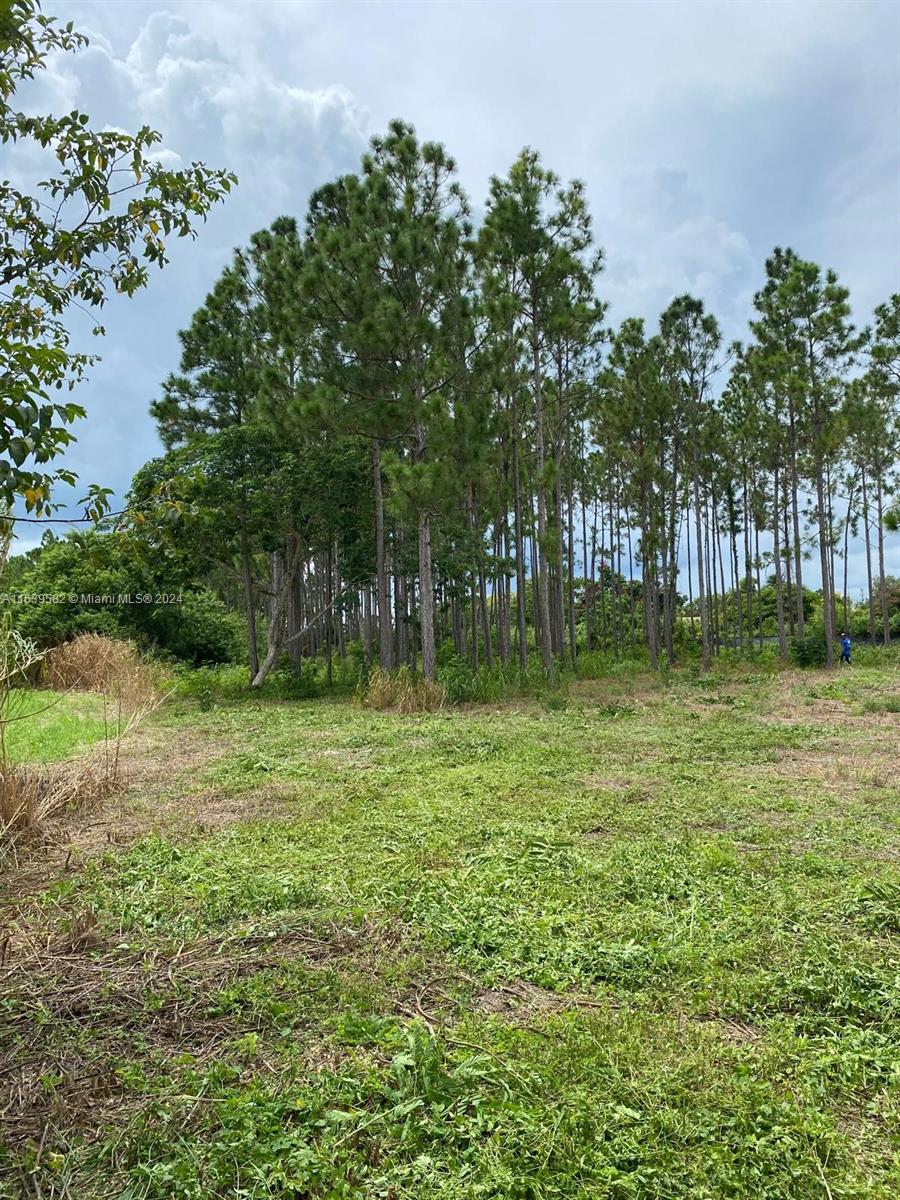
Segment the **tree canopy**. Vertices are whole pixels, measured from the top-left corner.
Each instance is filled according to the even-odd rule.
[[[49,511],[54,482],[75,483],[73,471],[57,462],[74,437],[70,426],[86,412],[78,402],[54,394],[70,392],[83,377],[94,357],[71,349],[67,317],[73,308],[85,310],[97,335],[104,333],[97,316],[111,294],[132,295],[148,283],[151,268],[167,264],[167,238],[195,236],[196,226],[237,181],[231,173],[194,163],[188,169],[170,170],[155,155],[162,135],[146,126],[134,133],[92,128],[88,114],[76,110],[60,115],[32,115],[16,108],[18,90],[46,68],[55,53],[75,53],[88,43],[84,35],[44,14],[37,0],[10,0],[0,17],[0,143],[30,148],[48,172],[31,193],[4,179],[0,184],[0,485],[0,501],[9,506],[18,499],[37,516]],[[109,490],[94,484],[87,499],[90,511],[102,511]]]

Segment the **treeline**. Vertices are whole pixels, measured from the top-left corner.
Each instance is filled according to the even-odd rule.
[[[312,195],[304,222],[282,217],[239,251],[181,337],[181,368],[151,407],[168,453],[139,472],[128,501],[128,537],[174,576],[201,578],[245,613],[251,678],[258,686],[283,655],[339,652],[352,637],[386,670],[406,662],[433,679],[442,642],[471,664],[525,664],[533,652],[549,675],[584,650],[645,644],[652,664],[674,659],[686,627],[694,627],[706,667],[722,645],[750,645],[763,633],[762,596],[769,589],[781,654],[809,622],[808,558],[815,555],[828,665],[838,627],[848,616],[847,562],[852,548],[865,548],[869,635],[888,640],[890,618],[884,534],[900,447],[900,295],[877,308],[870,330],[851,325],[849,296],[834,274],[779,248],[768,258],[745,344],[725,345],[719,323],[695,296],[676,297],[651,331],[637,318],[608,330],[602,293],[602,262],[581,183],[562,184],[531,149],[523,152],[506,176],[492,179],[483,219],[475,230],[449,155],[396,121],[364,158],[359,173],[336,180]]]

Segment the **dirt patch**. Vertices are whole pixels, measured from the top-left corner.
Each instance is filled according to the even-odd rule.
[[[612,832],[607,826],[599,825],[583,830],[581,836],[590,839],[603,839],[612,836]]]
[[[787,749],[779,751],[776,763],[760,765],[759,771],[796,782],[811,783],[829,790],[858,791],[872,787],[881,789],[896,786],[897,776],[897,758],[896,739],[874,738],[859,738],[852,741],[836,741],[813,750]]]
[[[662,785],[661,781],[653,780],[638,780],[621,777],[611,777],[596,773],[581,777],[580,786],[588,791],[604,791],[616,793],[616,798],[623,803],[645,803],[651,801]]]
[[[317,760],[326,762],[339,770],[352,769],[369,769],[375,766],[371,750],[356,748],[337,748],[318,751]]]
[[[696,1023],[707,1025],[714,1029],[717,1034],[730,1043],[736,1045],[752,1045],[761,1041],[765,1036],[765,1030],[758,1025],[735,1018],[728,1018],[715,1015],[702,1015],[691,1018]]]
[[[696,823],[686,823],[682,827],[685,831],[705,835],[731,835],[735,829],[735,825],[721,822],[698,822]]]
[[[599,1001],[573,993],[557,993],[523,980],[519,980],[509,983],[499,984],[492,988],[477,989],[473,997],[473,1009],[484,1015],[497,1016],[515,1023],[524,1024],[538,1016],[576,1009],[595,1009],[607,1011],[612,1003],[608,1001]]]

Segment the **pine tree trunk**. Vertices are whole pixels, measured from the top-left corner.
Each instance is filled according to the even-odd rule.
[[[678,450],[677,445],[673,447],[672,468],[672,483],[667,540],[668,566],[666,573],[666,581],[665,637],[667,657],[670,665],[674,665],[675,660],[674,643],[674,632],[677,603],[678,555],[679,528],[676,523],[678,519]]]
[[[532,339],[532,379],[535,408],[537,485],[537,522],[538,526],[537,547],[537,584],[540,621],[540,646],[543,669],[550,676],[556,675],[552,651],[550,613],[549,584],[545,551],[547,536],[547,511],[544,474],[545,460],[544,416],[539,344],[535,328]]]
[[[722,544],[722,537],[717,510],[714,509],[713,520],[714,518],[715,543],[718,548],[720,592],[721,618],[721,636],[720,641],[728,639],[730,631],[730,627],[728,611],[728,594],[726,590],[724,567],[725,556]]]
[[[861,473],[862,509],[867,578],[867,598],[869,633],[870,641],[874,646],[876,639],[876,622],[872,567],[871,538],[867,482],[867,475],[864,467]]]
[[[642,584],[645,636],[651,667],[654,671],[658,669],[658,650],[656,608],[656,599],[653,588],[653,577],[655,569],[656,557],[650,525],[650,505],[647,495],[647,483],[641,480],[641,507],[640,520],[641,530],[640,553],[642,568]]]
[[[587,648],[590,652],[594,647],[594,639],[596,623],[596,606],[597,598],[596,575],[598,502],[595,498],[592,517],[590,551],[590,567],[588,583],[585,590],[585,615]]]
[[[417,672],[418,661],[417,656],[418,651],[416,639],[416,624],[413,618],[416,606],[416,578],[409,578],[407,582],[407,595],[409,620],[408,627],[408,640],[407,644],[409,669],[414,677]],[[421,616],[421,597],[419,610]]]
[[[455,586],[451,598],[451,623],[455,654],[459,657],[465,657],[467,651],[464,636],[462,607]]]
[[[794,569],[794,578],[796,590],[796,616],[798,637],[802,638],[805,633],[805,619],[802,574],[802,546],[800,529],[799,502],[798,498],[799,486],[797,467],[797,439],[795,415],[791,404],[790,409],[791,450],[791,508],[793,531]]]
[[[634,579],[633,547],[631,519],[628,505],[626,501],[625,508],[625,523],[627,534],[629,578],[628,582],[629,600],[629,637],[631,650],[634,652],[636,645],[636,605],[634,593]]]
[[[773,532],[773,554],[775,578],[777,634],[779,642],[779,654],[783,661],[787,659],[787,646],[784,617],[784,604],[782,580],[782,558],[780,534],[779,491],[779,470],[777,462],[774,469]]]
[[[478,610],[477,578],[475,570],[470,573],[469,592],[471,651],[471,666],[473,671],[477,670],[479,662]]]
[[[365,666],[368,671],[372,667],[372,595],[370,586],[366,586],[363,590],[363,607],[362,630]]]
[[[394,656],[393,660],[399,667],[407,658],[407,646],[408,618],[406,598],[406,581],[401,572],[395,564],[394,575],[394,601],[395,625]],[[398,529],[397,534],[399,540],[403,533]]]
[[[621,572],[621,557],[620,528],[617,497],[614,497],[611,485],[609,500],[610,545],[610,558],[612,593],[612,602],[611,621],[613,650],[616,658],[620,655],[621,621],[621,596],[620,592]]]
[[[790,550],[789,509],[790,508],[787,478],[785,478],[782,496],[783,501],[782,508],[785,581],[788,621],[788,629],[792,639],[796,634],[796,605],[794,599],[793,583],[791,566],[792,558]]]
[[[735,620],[738,636],[738,648],[743,651],[744,645],[743,612],[742,607],[742,592],[740,584],[740,573],[736,519],[736,513],[733,517],[730,530],[731,557],[730,568],[732,576],[732,585],[731,592],[735,601]]]
[[[823,463],[819,459],[816,463],[816,478],[817,518],[819,538],[820,566],[822,577],[822,593],[826,656],[825,665],[829,668],[834,666],[833,591],[833,582],[831,578],[827,522],[827,514]]]
[[[324,571],[325,577],[325,595],[326,613],[324,619],[324,635],[327,685],[330,690],[333,685],[333,630],[334,620],[332,608],[334,602],[333,592],[332,548],[330,542],[325,557]]]
[[[418,516],[419,585],[420,637],[424,679],[431,681],[435,679],[436,669],[436,653],[434,629],[434,603],[430,516],[426,510],[420,509]],[[415,457],[418,462],[424,461],[425,445],[425,428],[419,421],[415,430]]]
[[[293,636],[302,628],[303,620],[303,600],[302,567],[289,593],[287,612],[287,626],[288,650],[292,665],[294,675],[300,677],[302,666],[302,644],[300,638]]]
[[[568,461],[567,492],[567,611],[569,638],[569,651],[573,668],[577,657],[577,645],[575,619],[575,547],[572,462],[570,433],[567,429],[567,457]]]
[[[848,576],[849,533],[852,513],[852,505],[855,488],[855,478],[851,484],[844,526],[843,573],[842,605],[843,609],[842,627],[845,631],[849,631],[849,609]]]
[[[499,555],[503,561],[503,567],[497,578],[497,582],[502,584],[502,603],[498,610],[498,625],[501,661],[507,667],[511,660],[511,619],[510,588],[511,578],[509,574],[507,564],[509,560],[509,535],[508,512],[504,510],[499,543]]]
[[[286,626],[286,612],[289,596],[300,562],[300,551],[299,540],[295,536],[289,549],[288,562],[284,563],[280,554],[273,554],[273,594],[269,612],[267,631],[267,654],[250,684],[254,687],[260,687],[275,665],[284,645]]]
[[[696,625],[694,607],[693,580],[693,576],[691,556],[691,551],[690,508],[685,514],[686,522],[686,550],[688,585],[688,592],[691,632],[692,639],[696,640]]]
[[[833,488],[831,476],[830,460],[826,459],[825,480],[825,492],[827,500],[828,559],[829,565],[829,576],[831,583],[831,611],[832,629],[837,637],[837,600],[836,541],[834,525],[833,494]]]
[[[240,534],[240,546],[242,582],[247,619],[248,654],[251,680],[256,676],[259,670],[258,635],[256,617],[256,607],[250,561],[250,549],[246,530],[242,524]]]
[[[879,471],[876,477],[876,511],[878,535],[877,545],[879,570],[879,583],[881,606],[883,641],[884,646],[889,646],[890,640],[889,606],[885,571],[883,511],[883,498],[882,479]]]
[[[382,488],[380,449],[380,444],[376,439],[373,443],[373,476],[375,507],[375,535],[377,610],[379,637],[379,655],[380,665],[383,670],[391,670],[394,664],[388,575],[386,565],[383,493]]]
[[[704,670],[710,670],[711,661],[710,640],[704,571],[704,546],[701,499],[700,495],[699,470],[696,460],[696,449],[695,451],[693,487],[696,561],[697,561],[698,603],[700,610],[702,661]]]
[[[521,486],[519,453],[520,451],[516,401],[514,396],[511,402],[512,428],[513,475],[514,528],[516,576],[517,651],[520,669],[525,670],[527,666],[526,576],[525,559],[525,546],[523,528]]]
[[[485,578],[483,567],[479,566],[478,575],[479,605],[481,616],[482,635],[485,657],[485,663],[488,669],[492,669],[494,661],[490,622],[488,613]]]
[[[754,527],[756,590],[760,601],[757,606],[757,637],[759,649],[763,649],[763,615],[761,599],[762,591],[760,542],[759,538],[760,530],[758,522]]]

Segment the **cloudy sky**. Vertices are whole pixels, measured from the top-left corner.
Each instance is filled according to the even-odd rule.
[[[97,124],[160,129],[171,162],[199,160],[236,171],[241,185],[192,242],[175,246],[172,265],[135,301],[115,300],[104,313],[103,358],[79,396],[90,412],[70,460],[82,479],[124,489],[135,469],[160,449],[147,409],[165,375],[177,366],[177,334],[211,287],[233,248],[283,212],[302,215],[311,189],[356,165],[368,138],[396,115],[413,122],[421,136],[446,143],[477,211],[492,173],[504,173],[524,144],[534,146],[560,175],[584,179],[607,265],[602,285],[614,321],[635,313],[653,321],[673,296],[688,290],[703,297],[731,336],[742,336],[768,251],[781,244],[835,269],[851,290],[857,321],[866,323],[875,304],[900,288],[900,4],[895,0],[578,0],[532,3],[525,0],[311,0],[90,0],[46,0],[44,9],[74,23],[92,39],[88,50],[60,61],[21,99],[49,110],[84,109]],[[891,568],[900,574],[900,548],[893,544]]]

